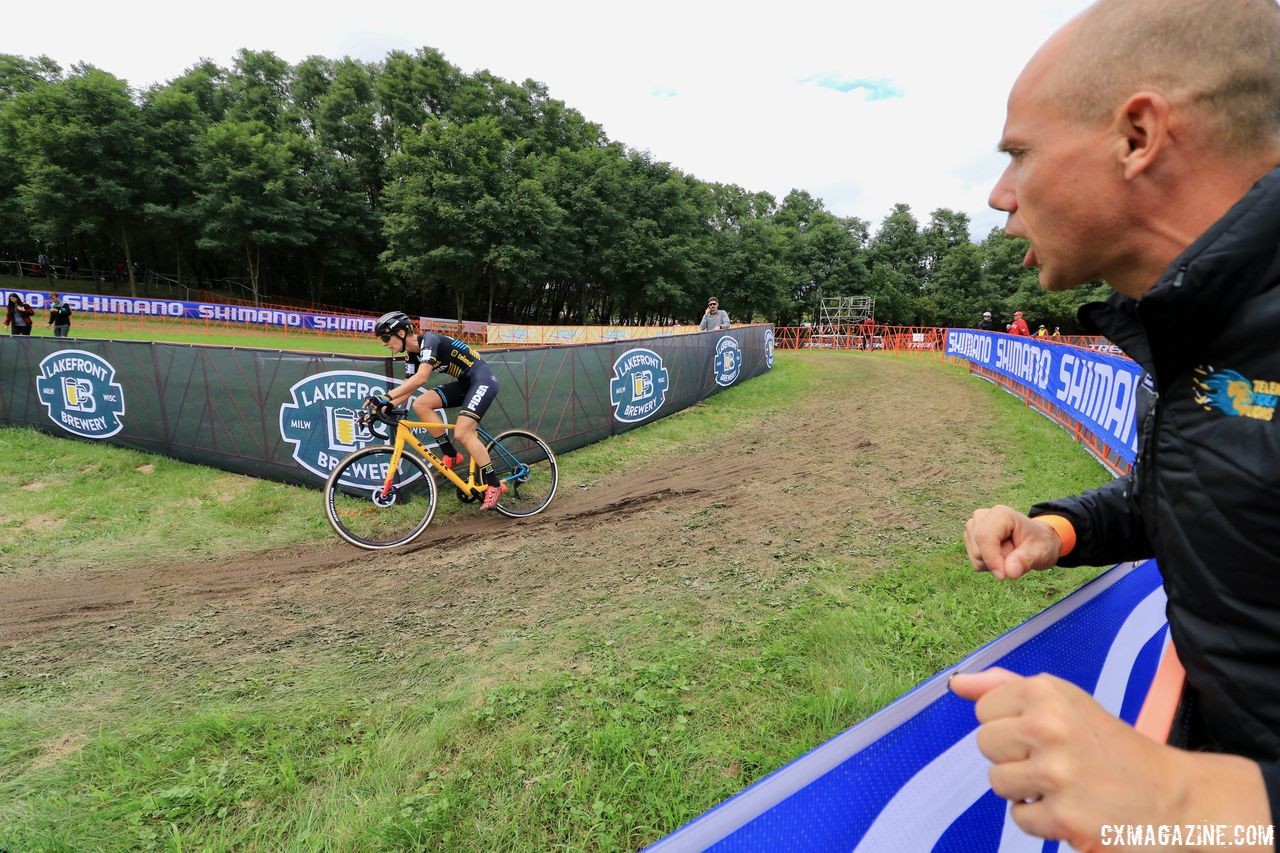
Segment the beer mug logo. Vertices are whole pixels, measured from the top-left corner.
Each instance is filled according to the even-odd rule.
[[[356,421],[356,410],[346,407],[329,408],[330,447],[335,450],[342,450],[348,452],[354,451],[359,444],[368,439],[360,435],[360,430]]]
[[[93,413],[96,409],[96,403],[93,392],[93,387],[89,380],[79,377],[65,376],[62,383],[65,408],[70,411]]]
[[[633,375],[633,388],[632,392],[633,400],[642,400],[650,397],[654,394],[653,376],[651,371],[642,371]]]

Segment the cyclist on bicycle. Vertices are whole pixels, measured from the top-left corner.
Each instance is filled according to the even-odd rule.
[[[432,372],[438,368],[452,376],[453,380],[420,395],[412,407],[419,420],[434,421],[434,409],[461,407],[455,423],[455,437],[477,463],[486,486],[482,506],[487,510],[494,508],[507,488],[494,471],[489,454],[475,428],[498,393],[498,383],[491,370],[475,351],[462,341],[434,333],[415,334],[411,318],[401,311],[392,311],[382,316],[375,324],[374,333],[393,353],[406,355],[406,380],[385,394],[370,396],[365,406],[383,411],[407,403],[414,393],[425,385]],[[450,440],[447,431],[441,428],[439,434],[430,431],[439,444],[445,466],[451,469],[461,461],[461,455]]]

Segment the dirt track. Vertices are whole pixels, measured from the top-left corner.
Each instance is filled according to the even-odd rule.
[[[919,363],[834,355],[844,367],[815,394],[801,395],[788,415],[763,415],[751,420],[729,444],[680,448],[676,459],[585,483],[562,480],[556,501],[543,515],[520,522],[472,513],[432,527],[410,548],[389,554],[369,554],[337,542],[301,552],[270,553],[223,564],[208,562],[75,574],[54,570],[0,586],[0,645],[18,657],[47,657],[34,647],[62,646],[82,661],[105,653],[101,644],[129,645],[128,638],[154,645],[181,634],[187,653],[220,655],[281,647],[336,632],[391,645],[399,632],[425,633],[459,648],[535,623],[592,611],[607,617],[608,603],[621,593],[674,585],[695,589],[707,608],[727,608],[738,581],[785,583],[786,572],[833,552],[857,559],[863,533],[903,545],[958,536],[952,518],[916,498],[937,481],[974,482],[989,472],[980,450],[991,445],[978,383]]]

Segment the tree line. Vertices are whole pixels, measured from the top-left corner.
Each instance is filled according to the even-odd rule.
[[[877,322],[908,325],[972,325],[985,309],[1007,319],[1020,309],[1033,321],[1075,330],[1074,308],[1098,289],[1046,295],[1021,263],[1027,245],[994,229],[980,242],[970,240],[968,215],[940,207],[922,224],[906,204],[895,205],[875,230],[863,219],[837,216],[806,191],[795,188],[782,199],[735,185],[705,182],[616,141],[533,79],[516,84],[484,71],[465,74],[431,47],[412,52],[393,51],[378,63],[312,56],[292,66],[272,53],[241,50],[227,69],[203,60],[175,79],[139,91],[107,71],[83,64],[65,71],[47,57],[0,56],[0,245],[9,256],[77,258],[80,266],[111,269],[122,260],[131,284],[135,265],[173,272],[188,283],[243,276],[254,295],[377,310],[393,305],[434,316],[535,323],[663,323],[696,319],[709,295],[717,295],[736,321],[755,318],[789,326],[811,319],[822,296],[874,296]]]

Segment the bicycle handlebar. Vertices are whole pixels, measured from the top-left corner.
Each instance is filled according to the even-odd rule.
[[[357,422],[369,430],[372,435],[384,440],[390,440],[395,429],[400,421],[409,415],[408,407],[396,407],[385,411],[365,409],[357,417]],[[378,429],[379,424],[387,426],[389,430],[385,432]]]

